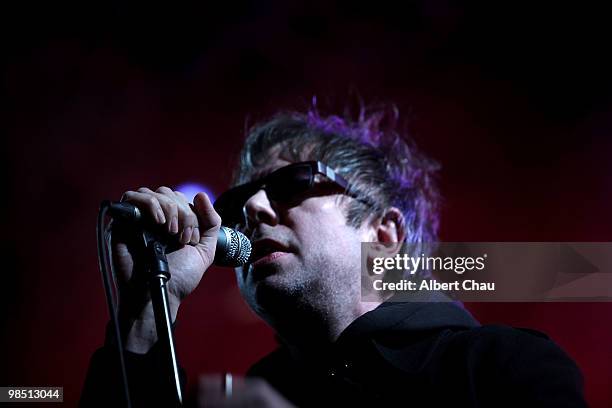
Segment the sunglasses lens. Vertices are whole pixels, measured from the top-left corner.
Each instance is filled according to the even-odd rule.
[[[243,223],[243,207],[246,201],[251,195],[255,194],[257,186],[251,183],[249,183],[231,189],[222,194],[214,203],[214,208],[219,214],[222,220],[222,224],[233,228]]]
[[[215,201],[214,205],[215,209],[221,217],[223,225],[234,228],[240,226],[244,223],[243,208],[247,200],[256,193],[263,185],[267,194],[269,199],[280,202],[287,201],[300,194],[306,191],[312,186],[313,176],[312,168],[310,165],[299,164],[287,166],[271,173],[263,179],[232,188],[224,193]]]
[[[312,168],[307,165],[296,165],[280,169],[270,174],[266,181],[266,192],[271,200],[280,201],[286,201],[301,193],[308,190],[312,185]]]

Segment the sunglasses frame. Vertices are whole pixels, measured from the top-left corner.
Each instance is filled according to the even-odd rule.
[[[241,211],[249,197],[250,197],[262,189],[269,195],[268,190],[266,190],[266,183],[277,172],[286,170],[293,167],[309,167],[311,171],[310,176],[309,185],[304,191],[311,189],[315,183],[315,175],[321,174],[344,190],[343,194],[350,196],[370,206],[375,205],[370,201],[365,199],[356,194],[349,191],[349,183],[345,178],[338,174],[330,167],[319,161],[307,161],[290,164],[279,168],[259,179],[233,187],[221,194],[214,204],[215,209],[217,210],[223,219],[224,212],[222,207],[230,208],[229,212],[233,213],[230,206],[223,205],[223,199],[227,200],[231,195],[235,194],[239,196],[247,196],[241,206]],[[237,192],[237,190],[244,190],[244,192]]]

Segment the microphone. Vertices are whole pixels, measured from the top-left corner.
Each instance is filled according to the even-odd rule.
[[[250,240],[242,233],[233,229],[221,225],[218,236],[215,255],[214,264],[219,266],[236,267],[244,265],[248,260],[251,254],[252,249]],[[128,223],[146,225],[147,221],[138,208],[130,203],[124,202],[109,202],[108,209],[111,217]]]

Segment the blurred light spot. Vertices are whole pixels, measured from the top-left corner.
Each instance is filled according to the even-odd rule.
[[[211,189],[204,185],[203,184],[187,182],[179,185],[175,187],[175,190],[182,192],[187,197],[190,202],[192,202],[196,194],[200,192],[205,192],[213,203],[215,199],[215,197]]]

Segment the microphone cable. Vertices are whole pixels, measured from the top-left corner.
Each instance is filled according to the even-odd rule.
[[[122,339],[118,315],[118,299],[119,295],[116,283],[116,277],[112,263],[110,259],[110,241],[112,233],[110,227],[111,223],[106,224],[106,218],[110,205],[110,201],[104,200],[101,204],[98,214],[96,230],[97,240],[97,251],[99,268],[101,273],[106,299],[111,320],[115,337],[120,363],[124,396],[127,408],[131,408],[131,403],[123,344]]]

